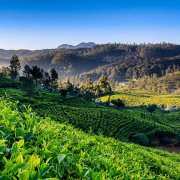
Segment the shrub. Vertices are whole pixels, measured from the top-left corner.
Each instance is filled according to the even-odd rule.
[[[150,142],[147,136],[145,135],[147,134],[141,133],[137,133],[133,136],[132,140],[133,142],[144,146],[149,146],[150,144]]]
[[[176,138],[180,143],[180,134],[178,134],[177,133]]]
[[[125,105],[123,101],[119,99],[115,100],[112,100],[111,103],[119,108],[120,107],[124,107]]]
[[[151,113],[153,113],[157,108],[158,110],[158,106],[155,104],[151,104],[153,105],[149,105],[147,108],[147,111]]]
[[[61,96],[65,98],[67,95],[67,90],[65,89],[61,89],[60,92]]]
[[[6,88],[13,87],[11,88],[16,87],[17,87],[19,83],[20,82],[14,81],[16,80],[9,79],[5,77],[0,77],[0,88]]]

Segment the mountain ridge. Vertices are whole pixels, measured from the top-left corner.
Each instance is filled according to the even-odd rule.
[[[63,44],[57,47],[57,49],[77,49],[86,48],[90,48],[95,46],[97,45],[93,42],[89,42],[85,43],[87,42],[83,42],[77,45],[65,44]]]
[[[17,54],[20,59],[22,68],[26,63],[30,66],[36,65],[47,71],[54,67],[62,78],[66,78],[72,76],[76,76],[77,82],[82,80],[87,77],[91,78],[92,80],[96,80],[102,75],[104,75],[114,82],[115,81],[125,81],[132,78],[135,79],[143,77],[145,75],[151,76],[155,74],[159,77],[164,75],[166,72],[171,71],[177,70],[180,68],[179,64],[180,60],[180,45],[172,44],[168,43],[152,44],[139,44],[141,45],[133,44],[113,44],[105,44],[97,45],[93,47],[89,48],[67,49],[50,49],[31,51],[10,51],[0,50],[0,64],[4,64],[6,60],[11,58],[13,54]],[[10,62],[7,60],[8,64]]]

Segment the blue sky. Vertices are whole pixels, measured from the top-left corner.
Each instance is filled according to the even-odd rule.
[[[55,48],[59,45],[64,43],[73,44],[77,44],[81,42],[87,42],[92,41],[98,43],[120,42],[125,43],[134,43],[148,42],[155,43],[164,41],[180,44],[180,0],[0,0],[0,48],[9,49],[32,49]]]

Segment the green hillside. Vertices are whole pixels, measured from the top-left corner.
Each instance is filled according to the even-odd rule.
[[[176,136],[179,132],[180,126],[178,118],[179,116],[178,112],[169,114],[164,114],[158,111],[152,116],[146,109],[137,109],[139,110],[131,109],[117,110],[104,107],[97,105],[96,103],[87,101],[82,98],[75,97],[71,96],[66,98],[62,98],[58,93],[50,93],[46,91],[40,91],[29,98],[27,97],[25,92],[19,89],[5,88],[7,89],[0,89],[0,96],[5,96],[6,95],[9,100],[18,100],[22,104],[30,104],[35,112],[44,117],[51,117],[52,119],[62,123],[63,122],[69,123],[73,125],[73,126],[86,132],[91,131],[96,134],[103,134],[104,136],[113,137],[117,139],[127,141],[131,140],[133,136],[137,133],[145,133],[150,140],[155,136],[163,134],[170,134]]]
[[[111,138],[105,138],[101,136],[86,134],[79,130],[75,130],[72,126],[55,122],[47,118],[43,119],[38,117],[37,114],[31,112],[30,108],[20,107],[15,103],[3,101],[1,98],[0,103],[1,114],[0,119],[1,134],[0,147],[0,173],[1,179],[18,179],[22,180],[31,179],[45,179],[49,178],[62,179],[90,179],[94,180],[105,179],[180,179],[180,157],[178,154],[170,153],[150,148],[142,147],[137,145],[120,142]]]
[[[120,99],[124,101],[127,106],[138,106],[145,105],[156,104],[159,106],[160,106],[164,105],[167,109],[171,106],[175,106],[180,107],[180,96],[178,95],[165,95],[144,90],[134,89],[130,90],[124,89],[121,90],[121,89],[113,93],[115,94],[111,96],[111,100],[114,99]],[[98,99],[102,101],[102,102],[106,102],[107,101],[109,96],[108,95],[100,98]]]
[[[128,139],[133,135],[140,132],[147,134],[151,138],[156,134],[167,134],[176,134],[180,128],[180,125],[178,121],[176,122],[170,120],[173,114],[169,115],[169,119],[166,119],[165,115],[161,114],[153,117],[148,113],[144,110],[139,111],[137,110],[120,110],[122,111],[108,109],[104,108],[84,108],[63,106],[47,104],[48,105],[38,105],[33,107],[35,111],[42,116],[49,116],[53,119],[60,122],[68,122],[76,127],[81,129],[87,132],[91,130],[95,133],[100,133],[104,135],[114,137],[121,140]]]
[[[6,88],[4,87],[8,88],[6,87],[13,87],[11,88],[16,87],[18,86],[18,82],[12,79],[9,79],[5,77],[1,76],[1,73],[0,76],[0,88]]]

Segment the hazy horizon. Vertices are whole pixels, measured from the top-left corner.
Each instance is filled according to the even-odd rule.
[[[172,1],[164,0],[153,0],[149,2],[146,2],[142,0],[116,0],[106,1],[98,0],[86,1],[78,0],[75,2],[71,0],[61,2],[56,0],[52,1],[48,0],[46,1],[38,0],[40,1],[30,0],[25,1],[19,0],[8,0],[8,1],[0,2],[0,19],[1,23],[0,32],[0,49],[28,49],[32,50],[41,49],[53,49],[62,44],[69,44],[76,45],[82,42],[94,42],[98,44],[115,43],[156,43],[167,42],[177,44],[180,42],[180,24],[177,20],[180,19],[180,2],[177,0]]]
[[[174,43],[162,41],[163,42],[158,42],[154,43],[148,42],[132,43],[118,42],[112,42],[102,43],[98,43],[92,42],[95,43],[96,45],[111,44],[126,44],[130,45],[134,44],[138,45],[143,44],[160,44],[165,43],[169,44],[167,43],[178,45],[180,45],[180,43]],[[81,43],[89,43],[90,41],[88,42],[80,42],[76,44],[67,43],[69,44],[63,43],[58,45],[57,47],[49,48],[38,48],[34,49],[20,48],[16,48],[18,49],[12,48],[8,49],[7,47],[7,49],[3,48],[0,47],[0,49],[9,50],[27,50],[34,51],[38,50],[51,49],[57,49],[58,47],[58,46],[63,45],[71,45],[75,46],[80,44]]]

